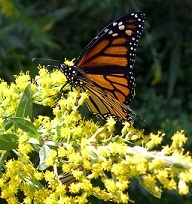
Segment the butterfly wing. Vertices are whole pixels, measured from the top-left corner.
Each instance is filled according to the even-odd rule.
[[[127,121],[133,123],[132,116],[138,117],[145,122],[144,120],[131,109],[127,106],[104,91],[97,86],[96,86],[85,78],[79,78],[81,86],[77,86],[76,89],[81,92],[86,92],[89,96],[89,97],[85,102],[87,106],[91,112],[106,119],[111,116],[118,120]]]
[[[85,102],[90,111],[106,118],[110,116],[122,120],[132,121],[131,115],[140,117],[127,106],[132,102],[134,96],[135,82],[132,71],[135,59],[136,46],[137,46],[139,37],[141,36],[144,26],[144,14],[140,13],[133,13],[117,20],[110,24],[89,43],[77,59],[74,66],[70,66],[65,63],[60,65],[60,69],[66,76],[68,84],[69,83],[74,87],[81,92],[88,92],[89,98]]]
[[[119,101],[127,105],[131,103],[134,97],[135,85],[135,79],[132,72],[133,66],[135,61],[136,51],[136,47],[139,39],[142,33],[144,26],[144,21],[145,15],[142,13],[133,13],[117,20],[110,24],[99,33],[85,48],[82,53],[77,59],[75,65],[79,68],[84,71],[87,77],[92,80],[94,84],[107,93]]]

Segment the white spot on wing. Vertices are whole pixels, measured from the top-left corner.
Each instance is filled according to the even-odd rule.
[[[113,26],[116,26],[117,24],[117,22],[113,22]]]

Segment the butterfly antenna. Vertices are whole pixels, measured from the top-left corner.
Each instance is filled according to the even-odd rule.
[[[138,115],[135,116],[137,117],[141,120],[142,120],[143,123],[147,124],[147,121],[140,116]]]
[[[33,58],[32,61],[40,60],[45,61],[50,61],[54,62],[61,63],[61,61],[47,58]]]
[[[58,69],[58,66],[56,65],[49,65],[51,64],[47,65],[47,67],[53,67]]]

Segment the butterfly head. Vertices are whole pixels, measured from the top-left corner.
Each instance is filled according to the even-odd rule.
[[[77,77],[77,72],[74,66],[75,65],[69,65],[68,63],[66,64],[65,62],[59,65],[59,67],[60,71],[66,76],[67,82],[68,83],[74,87],[76,86],[77,82],[76,75]]]

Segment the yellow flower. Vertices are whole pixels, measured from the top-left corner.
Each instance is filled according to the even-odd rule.
[[[123,175],[127,172],[127,168],[125,164],[124,165],[122,161],[121,163],[113,164],[111,170],[115,175]]]
[[[86,160],[82,163],[84,164],[82,164],[85,169],[91,169],[92,167],[92,163],[88,160]]]
[[[31,121],[35,126],[39,134],[39,138],[31,138],[31,134],[29,134],[22,129],[9,126],[5,128],[6,118],[10,115],[14,115],[23,91],[30,82],[30,78],[28,73],[17,76],[15,82],[9,85],[1,80],[0,87],[0,98],[1,102],[0,109],[0,130],[2,134],[13,134],[18,135],[18,147],[11,151],[16,154],[12,160],[7,156],[0,180],[1,196],[9,203],[20,203],[17,199],[18,193],[23,195],[22,203],[87,203],[89,196],[94,196],[105,201],[111,201],[119,203],[128,203],[129,199],[129,195],[127,191],[132,178],[136,176],[142,186],[155,196],[159,198],[164,187],[170,190],[176,190],[182,195],[189,193],[189,186],[192,181],[192,159],[189,153],[184,150],[183,145],[187,140],[182,130],[175,133],[172,138],[173,144],[160,147],[164,134],[160,133],[145,136],[142,131],[134,129],[129,123],[125,123],[121,131],[120,136],[114,134],[116,121],[110,117],[103,126],[90,120],[84,120],[78,111],[78,108],[88,97],[86,93],[80,93],[77,91],[70,92],[70,85],[63,86],[63,91],[69,91],[68,94],[61,93],[61,87],[66,83],[66,77],[59,70],[49,73],[46,69],[40,68],[36,81],[31,85],[32,89],[33,101],[35,103],[52,106],[54,105],[52,118],[45,116],[38,116]],[[50,149],[49,154],[45,162],[50,168],[40,172],[36,164],[34,166],[34,150],[39,151],[43,145],[48,145]],[[57,177],[61,169],[76,180],[69,185],[62,185]],[[95,179],[101,180],[103,184],[97,187],[93,186]],[[8,154],[5,150],[0,152],[3,156]],[[64,61],[70,66],[74,63],[73,62]],[[158,150],[155,149],[158,144]]]
[[[116,184],[117,189],[122,192],[126,190],[128,187],[128,180],[127,179],[123,181],[121,179],[121,182],[117,181],[115,182]]]
[[[31,204],[32,202],[31,198],[27,197],[25,199],[24,197],[24,202],[23,203],[27,204]]]
[[[183,131],[179,132],[178,130],[172,137],[171,139],[173,140],[172,144],[170,148],[172,149],[176,149],[177,150],[182,147],[185,142],[186,144],[187,138],[183,133]]]
[[[87,195],[88,194],[84,193],[80,196],[77,196],[75,200],[75,203],[84,204],[88,202],[87,198],[86,200]]]
[[[130,123],[129,122],[125,122],[123,127],[121,131],[122,136],[126,135],[129,130],[130,126]]]
[[[71,134],[72,131],[70,127],[62,127],[61,130],[61,136],[66,139],[68,139],[68,138]]]
[[[102,190],[98,187],[94,187],[93,189],[93,193],[96,197],[101,198],[105,201],[107,201],[111,199],[112,194],[107,192],[105,191],[107,190]]]
[[[126,153],[127,146],[124,144],[123,143],[121,144],[115,142],[109,143],[108,147],[110,148],[111,155],[112,154],[118,154],[124,156]]]
[[[36,172],[38,171],[34,172],[34,178],[38,180],[44,179],[43,178],[43,173],[41,172]]]
[[[92,191],[93,186],[92,185],[90,181],[90,179],[89,181],[86,177],[86,179],[82,179],[81,181],[82,183],[81,184],[81,188],[86,194],[90,195]]]
[[[169,190],[176,190],[177,188],[177,184],[175,180],[174,179],[173,177],[172,179],[168,179],[170,180],[163,185],[165,189],[166,188]]]
[[[125,164],[126,164],[126,168],[128,172],[127,172],[132,178],[132,176],[136,176],[140,174],[145,174],[147,170],[147,159],[143,156],[139,154],[138,155],[128,156],[127,154]]]
[[[29,138],[28,135],[21,135],[19,138],[19,142],[22,143],[26,143],[24,142],[28,141]]]
[[[169,178],[168,171],[165,169],[156,169],[157,178],[158,178],[160,182],[164,185],[166,185],[167,182],[169,182],[168,176]]]
[[[40,189],[31,191],[34,204],[35,203],[44,203],[46,202],[46,198],[51,194],[51,191],[50,191],[46,188],[47,189],[43,188],[45,189]]]
[[[9,160],[6,164],[6,176],[9,177],[14,177],[17,173],[16,169],[17,171],[22,165],[19,161]]]
[[[71,163],[78,164],[82,162],[82,158],[80,154],[81,153],[76,152],[78,153],[72,153],[69,155],[68,156],[69,162]]]
[[[72,183],[69,187],[69,191],[72,193],[78,193],[79,192],[81,188],[81,184],[79,183]]]
[[[52,149],[51,149],[49,153],[49,155],[45,160],[46,165],[49,166],[53,166],[56,162],[57,155],[57,151]]]
[[[126,178],[128,177],[124,175],[120,176],[122,175],[119,176],[115,178],[119,181],[117,182],[116,183],[116,184],[119,190],[123,192],[125,190],[128,188],[128,184],[130,183],[130,180],[127,180],[130,178]]]
[[[96,178],[103,173],[103,170],[101,165],[98,160],[98,163],[93,163],[92,166],[92,175],[95,179]]]
[[[2,178],[0,178],[0,188],[2,188],[3,187],[5,183],[4,184],[5,180]]]
[[[128,203],[129,199],[129,198],[128,194],[125,194],[121,193],[120,196],[120,200],[117,200],[117,203],[119,201],[123,203]]]
[[[25,154],[27,154],[33,151],[33,147],[29,144],[27,144],[19,143],[18,150],[18,152],[24,155]],[[25,157],[26,160],[28,157]]]
[[[58,150],[58,157],[62,157],[60,158],[67,156],[68,154],[67,150],[63,147],[59,147]]]
[[[106,125],[109,132],[111,135],[113,132],[115,127],[114,126],[116,122],[114,119],[115,118],[109,117],[111,118],[108,118]]]
[[[83,92],[79,94],[81,95],[79,96],[81,96],[79,100],[78,101],[78,105],[80,106],[84,104],[82,103],[84,103],[87,98],[88,100],[88,96],[87,93]]]
[[[55,176],[53,172],[48,170],[46,170],[45,174],[44,172],[44,177],[46,181],[50,181],[54,180]]]
[[[152,171],[156,169],[160,169],[164,164],[164,162],[158,158],[156,158],[154,159],[148,163],[148,168],[151,172]]]
[[[59,196],[65,195],[66,191],[66,186],[61,184],[58,184],[56,188],[56,189],[55,193]]]
[[[155,147],[153,146],[156,146],[162,142],[162,137],[165,135],[160,132],[159,131],[157,135],[156,135],[152,133],[151,133],[149,137],[150,137],[150,141],[149,142],[145,144],[148,149],[151,149]]]
[[[156,184],[156,182],[155,177],[149,174],[147,176],[146,174],[143,178],[143,182],[147,189],[148,188],[151,189],[149,188],[154,188]]]
[[[8,198],[7,201],[9,204],[19,204],[20,203],[16,197],[14,196],[12,196]]]
[[[185,195],[189,192],[189,188],[186,184],[186,182],[180,179],[178,185],[179,194],[181,195]]]
[[[103,179],[103,180],[105,187],[107,190],[108,191],[113,193],[116,192],[117,189],[116,184],[112,179]]]
[[[73,66],[74,65],[74,61],[75,59],[74,57],[71,61],[66,59],[65,57],[64,61],[64,65],[65,64],[69,66]]]
[[[20,90],[21,92],[24,91],[27,85],[30,81],[30,79],[29,72],[25,72],[27,73],[25,74],[21,72],[20,75],[16,76],[15,77],[15,81],[16,85]]]
[[[112,165],[112,161],[109,159],[107,160],[102,162],[101,165],[102,169],[104,170],[108,170],[109,171],[113,169],[111,169]]]
[[[72,173],[73,175],[77,180],[82,179],[84,174],[83,173],[81,170],[77,169],[78,170],[73,170]]]

